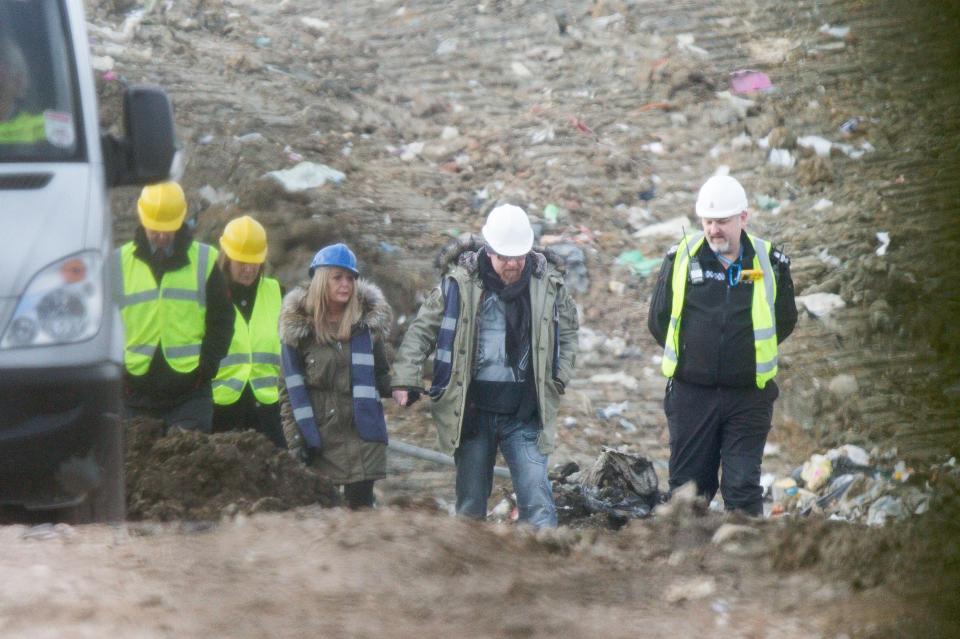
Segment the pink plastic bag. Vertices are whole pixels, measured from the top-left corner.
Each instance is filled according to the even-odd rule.
[[[730,73],[730,85],[732,93],[749,93],[770,90],[773,86],[768,76],[762,72],[753,70],[741,70]]]

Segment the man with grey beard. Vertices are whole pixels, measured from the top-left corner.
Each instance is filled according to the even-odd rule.
[[[712,176],[700,189],[695,207],[703,231],[687,235],[668,254],[662,265],[649,310],[648,328],[664,350],[661,370],[668,379],[664,402],[670,437],[669,485],[672,490],[690,481],[696,482],[698,493],[711,501],[719,487],[726,509],[762,515],[760,467],[778,388],[773,379],[777,372],[778,345],[794,330],[797,314],[788,258],[769,242],[746,233],[748,200],[740,182],[729,176]]]

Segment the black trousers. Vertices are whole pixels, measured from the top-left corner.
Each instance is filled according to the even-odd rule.
[[[349,509],[354,510],[373,507],[374,503],[374,480],[363,480],[361,481],[345,484],[343,486],[344,501]]]
[[[235,403],[228,405],[213,404],[212,432],[219,433],[252,429],[264,435],[279,448],[283,449],[287,447],[282,430],[281,424],[279,403],[265,404],[258,403],[248,383],[239,399]]]
[[[771,425],[774,402],[780,392],[772,379],[762,390],[755,387],[706,387],[672,379],[668,381],[664,402],[670,437],[669,485],[672,491],[691,480],[696,482],[698,493],[711,501],[719,488],[727,510],[741,510],[753,515],[762,515],[761,463],[765,444]]]

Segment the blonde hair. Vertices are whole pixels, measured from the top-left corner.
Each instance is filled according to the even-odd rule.
[[[331,344],[338,341],[347,341],[351,338],[352,328],[361,318],[361,308],[357,293],[357,283],[355,279],[353,292],[347,303],[340,321],[335,331],[331,330],[327,320],[329,309],[328,292],[330,288],[331,273],[334,267],[321,267],[316,269],[308,289],[306,299],[306,305],[308,309],[312,309],[316,339],[320,343]]]

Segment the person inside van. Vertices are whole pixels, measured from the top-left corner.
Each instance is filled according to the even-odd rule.
[[[194,240],[188,227],[182,225],[188,208],[180,184],[173,181],[145,186],[138,201],[140,224],[134,239],[118,248],[119,271],[122,276],[122,289],[118,302],[125,331],[124,366],[125,406],[129,417],[146,416],[163,419],[166,431],[173,428],[211,433],[213,408],[211,382],[229,348],[233,335],[235,314],[222,273],[217,266],[218,250]]]
[[[0,37],[0,144],[29,144],[44,140],[46,136],[43,115],[26,112],[24,102],[29,86],[29,70],[24,57],[19,47],[11,37]]]

